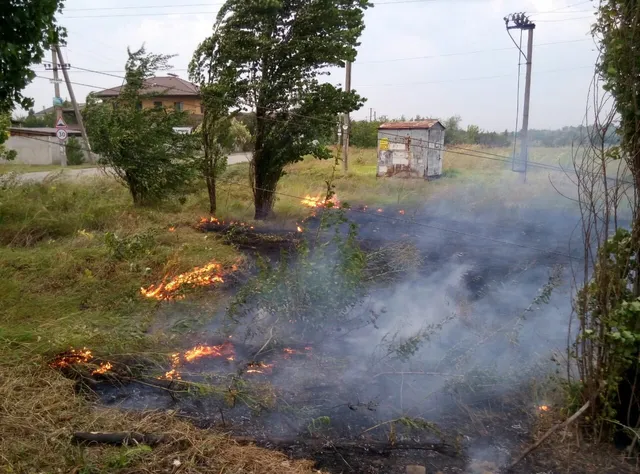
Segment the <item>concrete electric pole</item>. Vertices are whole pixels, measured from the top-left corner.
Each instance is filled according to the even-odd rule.
[[[50,81],[54,83],[54,95],[55,121],[56,129],[61,120],[63,122],[62,101],[60,94],[60,85],[61,81],[58,75],[58,62],[56,49],[54,45],[51,50],[52,54],[52,63],[51,68],[53,72],[53,80]],[[59,153],[61,166],[66,167],[67,163],[66,156],[65,139],[59,139]],[[65,67],[63,63],[61,67]]]
[[[527,47],[527,51],[526,56],[522,51],[519,45],[520,53],[525,57],[526,65],[525,94],[524,99],[522,129],[520,135],[521,145],[521,150],[519,160],[514,155],[512,166],[513,171],[525,173],[525,181],[526,176],[528,157],[528,128],[530,104],[531,75],[532,69],[533,33],[536,25],[523,13],[515,13],[504,17],[506,27],[508,32],[513,29],[519,29],[528,32]]]
[[[348,161],[349,143],[350,121],[350,117],[348,112],[344,116],[344,120],[342,133],[343,143],[343,169],[345,173],[348,171]],[[351,91],[351,62],[347,60],[346,68],[345,91]]]
[[[56,51],[62,67],[63,74],[73,106],[76,120],[81,132],[85,147],[88,162],[92,163],[94,160],[91,151],[90,145],[82,117],[68,74],[68,65],[64,64],[64,60],[61,51],[60,46],[56,44],[54,47]],[[57,77],[57,73],[54,69],[54,77]],[[57,82],[55,87],[58,87]]]

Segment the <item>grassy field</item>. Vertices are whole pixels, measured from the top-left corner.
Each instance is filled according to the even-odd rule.
[[[134,208],[126,190],[111,179],[93,178],[81,181],[16,184],[0,187],[0,356],[0,464],[5,472],[170,472],[179,462],[182,472],[217,472],[294,473],[311,472],[309,463],[287,461],[284,455],[255,448],[242,448],[222,435],[201,431],[167,413],[135,414],[99,408],[74,393],[73,384],[45,364],[55,354],[71,347],[88,347],[97,355],[139,354],[166,359],[179,341],[180,334],[172,331],[150,331],[164,303],[142,297],[139,288],[160,282],[165,275],[174,275],[214,260],[224,265],[243,264],[242,255],[216,237],[202,234],[193,227],[209,207],[204,187],[197,188],[184,204],[168,203],[158,207]],[[352,150],[350,173],[336,172],[333,182],[340,201],[372,206],[397,205],[416,210],[434,196],[445,197],[457,193],[461,185],[472,184],[482,190],[482,199],[499,199],[518,190],[514,205],[527,205],[527,199],[548,185],[546,173],[532,173],[528,188],[523,188],[506,163],[449,153],[445,157],[445,177],[434,181],[376,179],[375,150]],[[299,197],[323,195],[334,164],[307,159],[289,167],[281,183],[275,209],[279,224],[293,228],[296,220],[309,214],[309,209],[301,205]],[[151,451],[141,448],[77,448],[68,443],[73,430],[93,431],[108,430],[162,431],[176,434],[184,441]],[[219,217],[250,220],[253,212],[247,165],[231,166],[219,184]],[[187,304],[197,305],[206,300],[208,313],[225,302],[214,290],[199,290]],[[463,197],[473,203],[480,199],[478,195]]]

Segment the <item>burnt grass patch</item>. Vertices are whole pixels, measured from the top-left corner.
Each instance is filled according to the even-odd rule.
[[[532,303],[555,267],[566,262],[567,247],[559,244],[573,223],[561,215],[545,215],[545,222],[537,223],[535,218],[514,222],[509,216],[477,215],[463,219],[428,213],[410,217],[393,208],[380,213],[324,210],[303,222],[304,232],[276,229],[251,229],[246,226],[201,224],[201,230],[222,233],[227,242],[260,259],[283,261],[295,267],[302,240],[311,243],[303,251],[313,253],[314,245],[348,234],[351,222],[357,223],[357,244],[367,260],[359,277],[365,280],[343,311],[309,330],[308,311],[323,308],[282,308],[280,315],[250,297],[242,302],[243,311],[230,321],[214,322],[191,343],[208,347],[232,343],[234,357],[204,356],[180,362],[178,378],[167,379],[171,366],[157,360],[134,372],[83,373],[79,380],[105,404],[128,410],[172,410],[200,427],[224,429],[239,439],[283,451],[293,457],[315,459],[319,468],[330,472],[403,473],[407,464],[425,465],[428,472],[498,472],[530,438],[530,432],[541,416],[537,406],[543,402],[530,384],[549,375],[548,354],[567,335],[555,325],[566,307]],[[345,213],[348,221],[339,218],[331,229],[319,229],[324,214]],[[531,455],[514,472],[531,472],[537,460]],[[336,289],[344,282],[322,266],[317,279],[336,278]],[[568,304],[567,289],[558,284],[552,291]],[[341,255],[338,248],[322,255],[328,261]],[[127,367],[127,360],[114,362],[117,367]],[[286,301],[307,302],[307,297]]]

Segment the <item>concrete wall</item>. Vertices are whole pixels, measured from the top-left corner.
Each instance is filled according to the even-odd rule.
[[[57,137],[40,136],[34,138],[38,139],[18,136],[11,136],[5,143],[6,148],[17,151],[17,158],[11,163],[17,163],[33,165],[48,165],[61,163],[60,154],[60,148]]]
[[[430,129],[384,129],[378,130],[378,159],[377,176],[390,176],[423,178],[436,177],[442,175],[442,161],[444,154],[444,129],[441,125],[437,124]],[[380,141],[384,139],[386,149],[381,149]]]

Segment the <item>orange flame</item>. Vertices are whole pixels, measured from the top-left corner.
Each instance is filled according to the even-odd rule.
[[[245,227],[250,229],[254,229],[254,227],[247,223],[239,221],[233,221],[225,222],[223,219],[222,221],[217,218],[213,216],[207,217],[201,217],[199,221],[199,225],[210,224],[223,225],[236,226]]]
[[[266,371],[270,373],[273,367],[273,364],[266,364],[263,362],[252,362],[248,364],[247,363],[247,368],[246,372],[249,373],[263,373]]]
[[[550,407],[546,405],[542,405],[538,407],[539,410],[543,412],[549,411]]]
[[[106,363],[101,363],[98,369],[94,370],[91,375],[103,374],[111,370],[113,365],[109,362],[104,362]]]
[[[181,378],[181,376],[177,369],[171,369],[170,371],[166,372],[164,378],[171,380],[180,380]]]
[[[168,228],[169,232],[175,232],[176,228],[175,226],[172,226]]]
[[[85,363],[89,362],[92,358],[92,352],[86,348],[80,350],[72,349],[67,352],[60,354],[56,357],[54,361],[49,364],[51,368],[61,368],[68,367],[72,365],[81,363]]]
[[[402,210],[397,211],[400,213],[398,214],[404,215],[405,213],[405,211],[401,209]]]
[[[323,198],[321,196],[313,197],[307,194],[304,199],[301,200],[301,203],[305,206],[309,207],[314,208],[326,207],[330,201],[334,207],[338,207],[340,203],[338,199],[336,194],[332,195],[329,199]]]
[[[233,344],[228,341],[216,346],[200,345],[194,347],[186,351],[182,355],[178,353],[171,354],[171,370],[165,373],[165,375],[157,378],[163,379],[176,380],[181,380],[179,368],[183,360],[187,362],[191,362],[204,357],[225,357],[229,361],[234,361],[235,352]]]
[[[184,353],[184,358],[187,362],[191,362],[197,359],[210,356],[212,357],[233,356],[234,354],[234,346],[230,343],[226,342],[217,346],[205,346],[203,345],[197,346],[189,350]]]
[[[303,232],[303,229],[299,226],[297,226],[297,232]]]
[[[378,208],[377,211],[378,213],[382,213],[383,211],[383,209],[382,208]]]
[[[158,285],[151,285],[146,288],[140,288],[141,294],[146,297],[161,300],[182,299],[183,296],[175,294],[184,286],[205,286],[224,282],[222,266],[219,263],[211,262],[202,267],[197,267],[190,271],[176,276],[176,277],[169,279],[165,277],[164,281]]]

